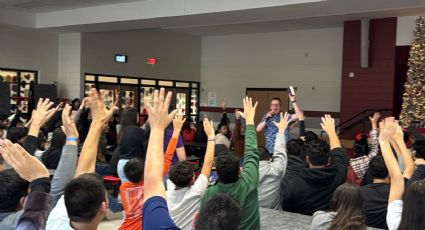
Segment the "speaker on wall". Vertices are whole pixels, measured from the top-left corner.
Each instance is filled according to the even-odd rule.
[[[4,82],[0,83],[0,114],[3,114],[10,115],[10,87],[8,83],[2,83]]]
[[[42,98],[48,98],[56,104],[58,99],[57,92],[57,86],[53,84],[36,84],[34,85],[33,96],[35,105],[36,105],[39,99]]]

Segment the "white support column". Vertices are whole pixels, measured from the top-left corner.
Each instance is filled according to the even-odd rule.
[[[69,33],[65,34],[60,34],[59,37],[58,65],[58,75],[57,79],[58,87],[58,94],[60,98],[66,98],[68,99],[79,98],[81,94],[82,81],[81,74],[81,33]]]

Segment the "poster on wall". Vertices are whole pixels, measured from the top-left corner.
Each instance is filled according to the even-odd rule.
[[[208,92],[208,106],[216,106],[217,104],[217,99],[216,92]]]

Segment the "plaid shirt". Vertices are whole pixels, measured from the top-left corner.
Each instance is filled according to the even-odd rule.
[[[350,165],[358,178],[363,179],[364,176],[369,166],[369,163],[371,159],[377,155],[379,149],[378,134],[378,129],[374,129],[370,131],[370,135],[372,139],[371,142],[371,149],[370,154],[359,157],[351,159],[350,160]]]

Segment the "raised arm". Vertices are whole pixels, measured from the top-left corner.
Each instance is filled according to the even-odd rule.
[[[171,138],[167,146],[167,148],[164,155],[164,159],[163,176],[167,175],[169,169],[171,164],[174,153],[175,152],[178,141],[181,131],[181,129],[186,119],[183,119],[183,116],[179,115],[177,115],[173,120],[173,133]]]
[[[370,158],[372,158],[377,155],[378,151],[379,151],[378,132],[378,122],[380,117],[380,113],[379,112],[375,112],[373,116],[369,118],[371,122],[372,130],[370,131],[371,141],[371,149],[369,155]]]
[[[209,178],[211,171],[213,163],[215,147],[215,143],[214,139],[215,135],[214,129],[213,122],[208,120],[206,117],[203,122],[204,130],[208,138],[208,139],[205,156],[204,157],[204,161],[201,173],[202,174]]]
[[[169,114],[168,113],[168,109],[170,104],[172,93],[169,91],[165,99],[165,92],[164,88],[161,88],[159,93],[157,89],[154,92],[153,104],[146,98],[147,103],[145,105],[146,110],[148,111],[151,130],[151,132],[148,144],[144,172],[144,200],[149,200],[151,197],[158,196],[165,198],[165,189],[163,181],[163,165],[164,167],[163,146],[164,130],[172,120],[172,118],[177,111],[176,110]]]
[[[273,122],[276,126],[278,129],[278,133],[277,133],[275,142],[273,160],[271,163],[272,169],[275,169],[276,173],[278,173],[286,171],[287,161],[286,143],[285,132],[287,128],[288,124],[288,112],[287,114],[286,112],[284,116],[281,112],[280,115],[280,121],[279,123],[275,122]]]
[[[55,203],[57,202],[63,193],[66,185],[71,181],[75,174],[77,162],[78,154],[78,132],[74,121],[70,118],[71,106],[67,104],[62,112],[62,122],[63,124],[62,129],[66,136],[66,141],[65,145],[62,149],[62,153],[58,165],[57,169],[54,174],[52,181],[51,195],[52,195]]]
[[[104,97],[102,92],[99,94],[96,89],[92,88],[89,93],[89,97],[86,98],[86,102],[89,106],[91,111],[92,117],[92,122],[87,136],[84,143],[80,156],[77,167],[75,176],[77,177],[82,174],[87,173],[93,173],[95,170],[95,165],[98,147],[99,140],[101,133],[103,123],[108,121],[112,116],[114,112],[118,108],[114,106],[108,111],[105,106]]]
[[[32,112],[31,122],[29,130],[28,135],[23,145],[24,149],[32,155],[33,155],[36,150],[38,146],[39,140],[38,138],[41,127],[43,127],[48,121],[55,113],[57,110],[57,108],[51,108],[53,104],[49,99],[44,99],[40,98],[37,105],[36,109]]]
[[[24,229],[28,230],[45,229],[48,215],[53,207],[53,198],[49,195],[50,189],[49,173],[47,169],[39,160],[32,156],[18,144],[13,144],[8,140],[4,141],[0,140],[0,153],[11,167],[18,173],[20,177],[29,182],[30,192],[25,203],[24,211],[17,224],[16,229]]]
[[[387,167],[391,180],[391,184],[389,197],[388,204],[395,200],[401,200],[404,192],[404,180],[398,164],[396,159],[391,149],[390,145],[390,141],[393,137],[397,129],[397,125],[394,121],[394,117],[384,119],[386,120],[380,123],[380,130],[379,141],[383,158]]]
[[[244,162],[244,169],[241,174],[241,178],[245,181],[248,186],[257,187],[259,178],[259,159],[258,152],[257,137],[254,126],[254,121],[255,113],[258,102],[257,101],[253,107],[252,102],[252,98],[247,97],[243,99],[244,112],[240,114],[246,119],[245,145]]]
[[[336,148],[340,148],[341,146],[339,139],[336,133],[334,120],[330,115],[326,114],[325,113],[325,117],[321,117],[322,121],[321,125],[322,129],[326,132],[329,138],[330,146],[331,150]]]
[[[402,129],[400,125],[396,124],[397,126],[393,139],[396,145],[397,145],[403,159],[403,161],[405,168],[403,174],[404,178],[410,179],[413,174],[415,169],[415,165],[411,155],[408,150],[404,141],[403,137],[403,133]]]
[[[289,98],[295,112],[295,115],[292,116],[292,120],[294,120],[298,119],[300,115],[302,112],[296,101],[296,96],[289,93]]]
[[[299,139],[300,137],[303,141],[305,138],[305,117],[303,111],[301,111],[298,118],[299,122]]]

